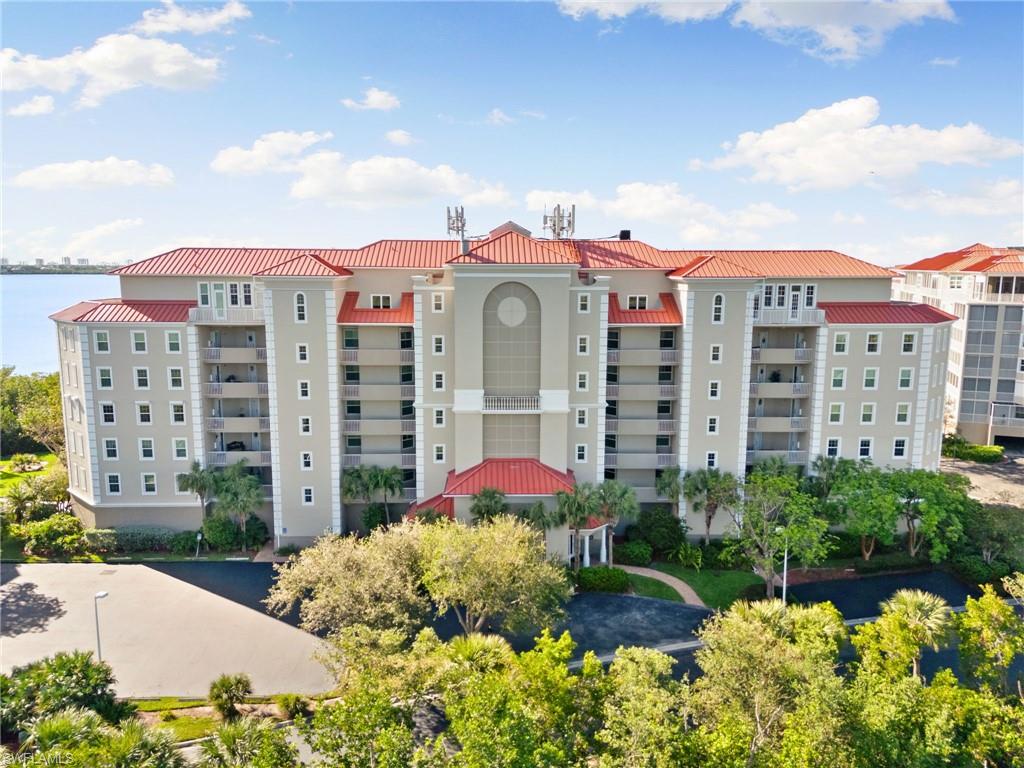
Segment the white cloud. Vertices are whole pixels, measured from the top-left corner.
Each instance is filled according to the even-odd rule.
[[[82,87],[76,107],[95,107],[110,95],[145,85],[172,90],[183,90],[206,86],[216,79],[221,61],[214,57],[201,57],[180,44],[128,34],[112,34],[100,38],[88,49],[76,49],[60,57],[44,58],[7,47],[0,52],[0,65],[4,90],[15,91],[38,88],[65,93],[81,83]]]
[[[620,19],[637,12],[644,12],[674,23],[698,22],[718,18],[733,9],[730,19],[733,26],[747,26],[777,42],[799,46],[807,54],[830,61],[850,61],[879,48],[891,32],[904,25],[920,23],[928,19],[951,21],[956,17],[946,0],[931,2],[806,2],[769,3],[758,0],[693,2],[623,2],[599,0],[560,0],[559,5],[562,12],[577,19],[592,14],[605,21]]]
[[[386,132],[385,137],[387,141],[396,146],[409,146],[417,141],[410,132],[403,129],[394,129]]]
[[[499,108],[493,108],[487,115],[485,119],[488,124],[495,125],[505,125],[514,122],[514,119]]]
[[[81,231],[73,234],[63,249],[63,255],[75,257],[97,258],[104,255],[103,250],[96,247],[98,241],[129,229],[141,226],[144,221],[140,218],[122,218]]]
[[[54,100],[52,96],[46,95],[40,95],[34,97],[11,108],[7,112],[8,115],[16,117],[33,116],[48,114],[54,112]]]
[[[253,15],[246,6],[238,0],[228,0],[221,8],[209,8],[190,10],[178,5],[172,0],[162,0],[163,8],[145,10],[142,19],[130,27],[135,31],[148,36],[186,32],[196,35],[205,34],[222,30],[236,21],[249,18]]]
[[[544,112],[537,110],[523,110],[519,112],[522,116],[534,119],[541,120],[546,120],[548,116]]]
[[[262,33],[255,33],[250,35],[250,38],[258,42],[261,42],[270,45],[278,45],[281,40],[274,38]]]
[[[831,217],[832,222],[838,224],[854,224],[859,225],[865,223],[865,217],[859,213],[848,214],[842,211],[836,210]]]
[[[333,134],[329,132],[319,133],[308,131],[300,133],[292,131],[280,131],[264,134],[256,139],[250,149],[237,146],[229,147],[219,151],[209,166],[218,173],[238,175],[263,173],[269,171],[282,171],[293,169],[298,156],[308,148],[318,143],[332,138]]]
[[[400,107],[400,101],[396,96],[389,92],[375,87],[371,87],[364,92],[364,97],[362,101],[356,101],[350,98],[341,99],[341,102],[346,108],[356,110],[374,110],[389,111]]]
[[[157,164],[146,165],[135,160],[123,160],[112,156],[98,161],[83,160],[45,164],[19,173],[12,181],[13,186],[44,190],[72,188],[87,189],[116,186],[165,186],[173,183],[174,177],[170,169],[163,165]]]
[[[929,64],[934,67],[943,67],[954,68],[959,65],[960,57],[953,57],[949,58],[935,57],[929,61]]]
[[[1015,215],[1024,219],[1024,188],[1019,180],[1003,180],[988,185],[975,194],[950,194],[937,189],[927,189],[920,193],[895,196],[891,201],[896,205],[907,210],[927,210],[943,216],[954,216],[958,215],[981,216]]]
[[[676,227],[684,240],[691,242],[707,241],[714,239],[740,241],[747,241],[756,236],[756,231],[796,221],[796,213],[767,202],[749,204],[742,208],[726,211],[680,191],[677,183],[659,183],[633,182],[617,185],[614,198],[602,199],[587,190],[579,192],[533,190],[526,194],[526,207],[532,211],[540,211],[557,203],[577,205],[580,210],[592,209],[612,219],[632,221],[660,223]]]
[[[718,170],[743,167],[752,169],[751,181],[782,183],[792,190],[834,188],[844,188],[879,179],[908,176],[927,163],[946,165],[960,164],[981,165],[987,160],[1011,158],[1022,154],[1022,143],[1012,139],[994,137],[978,124],[951,125],[935,130],[916,125],[897,125],[876,124],[880,109],[876,99],[866,96],[838,102],[824,108],[810,110],[794,121],[779,124],[763,132],[750,131],[740,134],[736,141],[724,144],[725,155],[708,162],[691,160],[691,169],[708,168]]]

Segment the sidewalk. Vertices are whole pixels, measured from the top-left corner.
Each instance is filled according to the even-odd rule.
[[[654,579],[674,589],[683,599],[686,604],[706,608],[706,606],[693,589],[683,581],[673,576],[651,568],[622,565],[616,565],[626,572]]]

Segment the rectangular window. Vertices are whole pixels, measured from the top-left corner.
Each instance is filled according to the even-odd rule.
[[[868,390],[876,390],[878,382],[878,368],[872,368],[864,368],[863,389]]]
[[[442,335],[434,335],[432,338],[432,352],[434,356],[443,356],[445,353],[445,337]]]
[[[434,463],[444,463],[446,450],[444,444],[435,444],[433,447],[433,459]]]
[[[312,487],[303,487],[301,490],[301,503],[308,506],[314,504],[314,492]]]
[[[155,459],[154,442],[152,438],[139,438],[139,460],[150,461]]]
[[[579,335],[577,338],[577,355],[584,356],[589,355],[589,335]]]
[[[833,368],[831,378],[831,388],[834,390],[841,390],[845,389],[845,378],[846,368]]]
[[[900,368],[899,373],[898,388],[902,390],[907,390],[912,388],[913,382],[913,368]]]
[[[301,380],[297,382],[298,398],[304,400],[310,399],[310,382],[307,380]]]
[[[142,473],[141,478],[141,489],[142,495],[156,495],[157,493],[156,473]]]
[[[895,438],[893,442],[893,449],[892,456],[894,459],[906,457],[906,444],[907,442],[905,438]]]
[[[433,391],[440,392],[445,390],[445,376],[444,372],[433,372]]]
[[[433,313],[444,313],[445,299],[443,292],[436,292],[431,294],[431,305]]]
[[[576,408],[576,427],[588,427],[588,418],[589,410],[586,408]]]
[[[875,403],[862,403],[862,406],[860,418],[860,423],[863,425],[871,425],[875,423]]]
[[[670,384],[674,383],[674,373],[675,367],[670,365],[663,365],[658,367],[658,384]]]
[[[94,349],[96,353],[102,354],[106,354],[110,352],[110,346],[109,333],[106,331],[94,331]]]
[[[252,283],[244,283],[242,286],[243,306],[252,307],[253,302]]]
[[[849,334],[845,332],[834,334],[834,354],[841,355],[847,354],[848,350],[848,346]]]
[[[358,328],[343,328],[343,347],[346,349],[359,349],[359,343]]]
[[[590,294],[584,293],[579,293],[577,296],[577,309],[578,313],[587,314],[590,312]]]
[[[840,451],[840,438],[828,438],[826,445],[826,456],[832,458],[838,458]]]
[[[858,458],[865,459],[871,459],[873,450],[872,446],[873,442],[871,438],[862,438],[859,440],[858,453]]]
[[[131,331],[132,349],[132,354],[142,354],[148,352],[147,341],[147,333],[144,331]]]
[[[433,422],[435,427],[444,427],[446,422],[445,410],[442,408],[435,408],[433,411]]]
[[[606,369],[606,384],[618,384],[618,376],[619,370],[617,365],[609,365]]]
[[[308,363],[309,359],[309,347],[307,343],[298,343],[296,346],[296,362],[303,364]]]
[[[672,400],[658,400],[656,406],[656,414],[659,419],[667,419],[672,417]]]
[[[170,367],[168,370],[168,388],[174,390],[180,390],[184,388],[183,381],[183,369],[180,367]]]
[[[707,428],[706,433],[709,435],[713,435],[718,434],[719,422],[719,417],[715,416],[708,416],[707,419]]]
[[[346,435],[346,453],[351,454],[357,454],[361,453],[362,441],[361,435]]]
[[[188,460],[188,442],[186,438],[172,438],[172,448],[174,460]]]
[[[112,389],[113,385],[112,368],[108,367],[97,368],[97,373],[98,389]]]
[[[165,331],[165,348],[167,353],[172,354],[176,354],[181,353],[182,349],[181,344],[181,335],[180,331]]]
[[[786,307],[786,285],[777,285],[777,293],[776,306],[782,308]]]
[[[627,308],[630,310],[646,310],[648,298],[647,295],[629,295],[627,298]]]
[[[576,463],[587,463],[587,444],[576,444],[575,449]]]
[[[767,308],[774,306],[774,286],[770,284],[764,285],[764,307]]]
[[[239,285],[236,283],[230,283],[228,286],[229,306],[236,307],[240,305],[240,298]]]
[[[713,364],[720,364],[722,361],[722,344],[710,344],[710,350],[709,361]]]
[[[356,385],[360,383],[360,370],[359,366],[353,365],[345,365],[343,369],[343,380],[345,384]]]
[[[414,338],[412,329],[403,328],[399,330],[399,349],[414,349]]]
[[[620,347],[620,330],[616,328],[608,329],[607,336],[607,346],[609,350],[618,350]]]
[[[913,354],[916,350],[916,333],[902,333],[901,350],[901,354]]]
[[[134,375],[135,390],[149,390],[149,369],[145,367],[137,367],[133,369]]]
[[[198,283],[198,304],[202,307],[207,307],[211,305],[211,300],[210,287],[209,283],[203,282]]]
[[[963,275],[951,275],[949,278],[949,288],[955,290],[959,290],[963,288]]]
[[[180,402],[170,402],[170,419],[172,424],[185,424],[186,420],[185,409],[184,403]]]
[[[576,385],[576,391],[585,392],[589,390],[589,374],[586,372],[577,372]]]
[[[118,442],[116,438],[104,438],[104,455],[106,459],[111,461],[118,460],[119,456],[118,449]]]
[[[659,349],[675,349],[675,330],[672,328],[661,328],[659,334]]]
[[[829,410],[829,424],[836,425],[842,425],[844,418],[844,403],[831,403]]]
[[[881,353],[881,341],[882,337],[881,333],[873,332],[868,332],[866,338],[865,353],[871,355],[876,355]]]
[[[606,417],[611,418],[617,418],[618,415],[617,410],[617,400],[607,400],[606,403]]]
[[[706,454],[706,467],[709,469],[713,469],[717,467],[717,451],[707,451]]]
[[[312,435],[312,424],[311,417],[305,416],[299,417],[299,431],[301,435]]]
[[[300,471],[313,471],[313,456],[311,451],[304,451],[300,453]]]
[[[815,306],[815,285],[806,285],[804,289],[805,302],[804,303],[805,307],[811,308]]]
[[[720,399],[720,381],[714,380],[708,382],[708,398],[711,400],[716,400]]]
[[[152,425],[152,412],[150,403],[146,402],[144,403],[136,403],[137,423],[139,425]]]
[[[371,294],[371,308],[376,309],[391,309],[391,296],[386,294]]]
[[[101,416],[101,423],[107,425],[115,425],[116,423],[115,404],[111,402],[100,402]]]
[[[907,424],[910,422],[911,404],[907,402],[900,402],[902,403],[897,403],[895,421],[896,424]]]
[[[120,475],[116,473],[106,474],[107,493],[110,495],[121,495],[121,482]]]
[[[414,401],[408,400],[402,400],[400,403],[400,418],[405,419],[411,419],[415,417]]]

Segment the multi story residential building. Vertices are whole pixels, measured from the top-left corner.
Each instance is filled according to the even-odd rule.
[[[893,297],[906,301],[922,302],[955,315],[949,354],[945,406],[947,431],[956,430],[972,442],[988,444],[1009,438],[1024,439],[1024,327],[1021,322],[1024,311],[1024,248],[995,248],[979,243],[959,250],[945,253],[901,267],[905,279],[894,283]]]
[[[542,240],[509,221],[479,240],[385,240],[354,249],[183,248],[118,268],[122,298],[83,302],[56,314],[65,405],[71,490],[76,510],[90,524],[148,523],[195,529],[204,514],[195,498],[178,492],[176,478],[195,461],[218,468],[244,458],[266,489],[265,515],[277,544],[304,543],[327,530],[348,531],[361,527],[362,502],[342,497],[342,472],[360,464],[402,467],[406,481],[402,501],[464,518],[475,491],[497,487],[516,505],[547,499],[574,484],[615,478],[634,487],[642,504],[659,503],[655,479],[664,469],[714,467],[743,476],[754,463],[774,456],[805,468],[819,455],[872,459],[879,465],[935,468],[940,453],[942,397],[952,315],[930,306],[890,301],[891,271],[830,251],[663,251],[624,235],[614,240]],[[582,556],[604,559],[608,536],[607,521],[593,520]],[[548,533],[551,550],[567,555],[571,537],[563,530]]]

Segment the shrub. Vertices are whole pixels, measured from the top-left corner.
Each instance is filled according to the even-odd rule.
[[[37,455],[30,453],[16,453],[9,458],[8,471],[19,473],[26,472],[32,466],[38,463]]]
[[[278,556],[285,556],[289,557],[298,554],[300,550],[300,546],[293,544],[288,544],[278,548],[275,552]]]
[[[364,526],[368,532],[384,525],[385,519],[385,508],[383,504],[379,502],[375,502],[368,505],[364,510],[362,514],[362,521]]]
[[[196,550],[196,537],[199,531],[180,531],[171,536],[168,543],[168,547],[171,552],[178,555],[186,555],[193,554]]]
[[[866,561],[859,559],[854,562],[854,568],[859,573],[875,573],[888,570],[899,570],[919,568],[929,564],[924,560],[913,557],[904,551],[895,551],[874,555],[870,560]]]
[[[637,541],[629,541],[618,546],[615,550],[615,557],[621,563],[626,565],[645,566],[651,562],[653,553],[650,545],[644,541],[641,540]]]
[[[639,515],[636,524],[642,539],[647,542],[655,553],[665,555],[677,549],[680,544],[685,540],[685,529],[683,524],[671,511],[664,507],[659,506],[642,510]]]
[[[447,517],[434,507],[424,507],[416,510],[415,515],[415,519],[425,524],[433,524]],[[364,524],[366,522],[364,516]]]
[[[298,718],[307,716],[310,712],[309,703],[305,698],[297,694],[282,694],[273,698],[287,719],[294,720]]]
[[[981,463],[995,463],[1003,460],[1004,446],[994,445],[978,445],[970,443],[960,435],[953,434],[943,437],[942,455],[959,459]]]
[[[66,468],[62,464],[56,463],[45,474],[32,477],[29,481],[38,501],[47,505],[53,505],[70,500],[68,489],[69,481]]]
[[[596,567],[585,567],[580,569],[577,574],[577,583],[580,591],[623,593],[629,590],[629,581],[627,573],[621,569],[612,567],[600,566]]]
[[[261,518],[255,514],[250,514],[246,521],[245,542],[247,548],[260,548],[269,538],[269,532],[266,522]]]
[[[212,549],[220,551],[228,551],[240,549],[242,544],[242,540],[240,528],[234,520],[222,514],[215,514],[204,520],[202,529],[206,543]]]
[[[729,538],[715,541],[704,547],[702,557],[703,567],[719,570],[750,570],[752,564],[739,547],[736,539]]]
[[[845,531],[837,531],[830,534],[831,542],[833,546],[831,556],[837,558],[852,558],[861,556],[861,544],[859,536]]]
[[[1008,564],[999,560],[995,560],[987,564],[980,555],[972,554],[965,554],[954,558],[951,562],[952,570],[961,578],[971,584],[977,584],[994,583],[1009,575],[1011,569]]]
[[[94,661],[91,652],[76,651],[59,653],[21,667],[14,667],[10,676],[0,675],[0,720],[4,733],[9,735],[24,729],[25,724],[32,719],[51,715],[68,708],[79,707],[95,711],[111,723],[119,722],[133,713],[135,708],[129,703],[116,701],[113,689],[115,681],[110,665]]]
[[[69,556],[79,554],[85,551],[86,545],[82,523],[73,514],[57,513],[43,520],[27,523],[19,527],[18,536],[24,540],[24,550],[26,554],[49,556]]]
[[[670,559],[686,567],[692,568],[699,572],[703,564],[703,552],[701,548],[684,540],[670,555]]]
[[[168,549],[170,540],[177,533],[172,529],[160,526],[131,525],[115,527],[116,549],[121,552],[148,551],[163,551]]]
[[[644,541],[643,536],[638,526],[634,524],[628,524],[624,531],[624,538],[628,541]]]
[[[85,546],[88,552],[110,552],[116,550],[116,533],[114,529],[106,528],[107,529],[91,528],[84,531]]]
[[[252,693],[251,681],[248,675],[242,673],[233,675],[225,674],[220,676],[211,684],[209,692],[209,700],[211,704],[224,719],[232,719],[238,715],[237,705],[243,702],[245,698]]]

